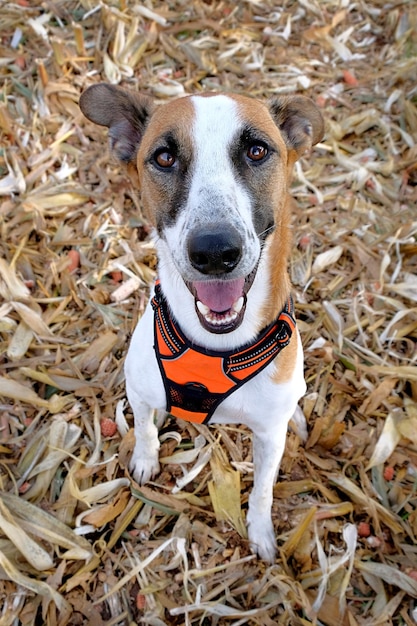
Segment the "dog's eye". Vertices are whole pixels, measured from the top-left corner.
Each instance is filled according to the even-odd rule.
[[[158,166],[164,169],[171,168],[175,164],[176,160],[175,156],[167,149],[162,149],[155,154],[154,159]]]
[[[248,147],[247,152],[247,156],[249,160],[254,162],[258,162],[262,160],[267,156],[268,152],[268,148],[264,144],[258,143],[254,143]]]

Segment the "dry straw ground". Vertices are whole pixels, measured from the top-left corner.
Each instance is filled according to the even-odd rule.
[[[397,0],[258,0],[232,1],[37,0],[0,1],[0,347],[0,625],[116,625],[139,624],[300,625],[408,625],[417,624],[417,275],[417,3]],[[137,192],[107,152],[105,132],[85,121],[76,106],[82,89],[100,79],[133,87],[162,100],[187,93],[217,89],[247,93],[262,98],[279,93],[306,93],[316,100],[326,117],[326,139],[297,167],[294,182],[294,251],[291,268],[297,310],[306,351],[307,396],[301,402],[308,424],[307,438],[290,431],[275,497],[274,518],[280,551],[276,564],[269,566],[250,555],[242,521],[252,481],[250,435],[244,428],[196,428],[168,419],[163,432],[163,471],[151,485],[138,489],[126,468],[132,444],[130,408],[124,403],[123,360],[130,334],[144,306],[156,264]]]

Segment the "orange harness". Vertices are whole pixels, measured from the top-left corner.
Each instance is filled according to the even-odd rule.
[[[216,409],[223,400],[266,367],[289,342],[296,324],[293,312],[293,302],[290,296],[283,310],[275,321],[265,329],[261,331],[255,341],[244,346],[238,351],[216,352],[191,344],[170,314],[166,300],[165,301],[158,280],[155,287],[155,294],[151,302],[154,310],[154,347],[165,389],[167,402],[166,410],[175,416],[196,423],[207,423]]]

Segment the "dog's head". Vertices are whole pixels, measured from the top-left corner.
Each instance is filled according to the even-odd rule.
[[[160,264],[161,285],[178,317],[181,303],[173,304],[173,298],[192,302],[193,319],[189,316],[188,323],[198,323],[208,333],[224,334],[236,331],[245,318],[249,293],[259,272],[263,254],[271,237],[277,237],[281,266],[285,268],[288,255],[288,235],[282,235],[288,228],[288,187],[294,161],[323,137],[322,116],[311,100],[300,96],[275,98],[266,104],[243,96],[211,94],[184,97],[156,107],[151,98],[107,84],[96,84],[81,95],[80,106],[86,117],[98,124],[108,126],[111,148],[118,158],[134,170],[139,182],[144,209],[156,232]]]

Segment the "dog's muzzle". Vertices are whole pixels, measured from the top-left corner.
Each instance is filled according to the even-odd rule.
[[[188,242],[188,254],[191,265],[201,276],[201,280],[187,282],[187,286],[195,299],[196,312],[203,327],[210,332],[217,333],[227,333],[236,329],[243,320],[246,305],[247,293],[253,281],[256,272],[256,268],[248,276],[233,278],[229,276],[238,266],[243,254],[243,241],[239,231],[231,227],[227,227],[220,230],[206,230],[190,235]]]

